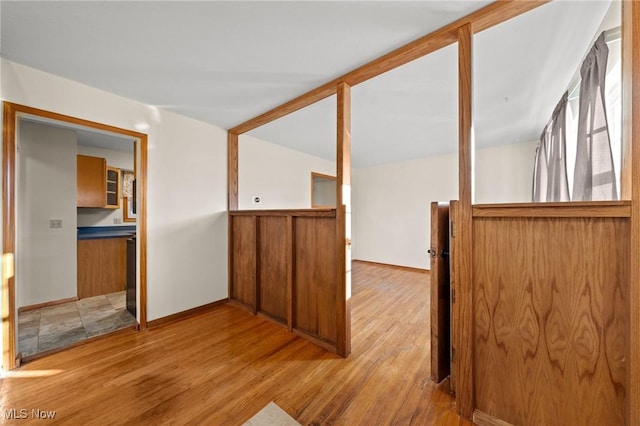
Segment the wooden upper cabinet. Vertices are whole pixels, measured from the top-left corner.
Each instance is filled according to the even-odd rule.
[[[120,209],[121,189],[121,169],[109,166],[107,167],[106,184],[106,196],[105,207],[107,208]]]
[[[107,166],[106,159],[98,157],[94,157],[81,155],[77,155],[77,206],[81,207],[104,208],[106,203],[107,179]]]

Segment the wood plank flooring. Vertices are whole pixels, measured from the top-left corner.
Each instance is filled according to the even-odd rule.
[[[34,361],[8,374],[1,382],[0,404],[3,411],[0,421],[4,422],[8,410],[26,409],[30,417],[33,409],[56,412],[56,424],[82,425],[97,424],[175,424],[240,425],[272,400],[303,425],[472,425],[454,414],[454,402],[445,384],[437,385],[430,381],[429,336],[429,275],[355,262],[353,266],[352,329],[352,354],[345,360],[287,332],[284,328],[229,305],[222,305],[209,312],[139,332],[129,330]]]

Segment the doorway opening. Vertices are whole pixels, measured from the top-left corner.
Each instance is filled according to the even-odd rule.
[[[146,178],[147,136],[141,133],[51,112],[5,102],[3,132],[3,370],[10,370],[26,359],[76,344],[89,338],[126,327],[146,328]],[[91,184],[91,179],[83,174],[88,169],[98,183],[99,204],[84,204],[84,183]],[[80,163],[82,156],[95,162],[88,168]],[[134,190],[124,186],[125,176]]]

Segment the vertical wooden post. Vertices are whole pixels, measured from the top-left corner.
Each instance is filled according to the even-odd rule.
[[[137,190],[140,202],[136,205],[137,209],[137,242],[139,249],[139,289],[140,293],[139,302],[139,322],[141,330],[147,328],[147,195],[147,172],[148,150],[148,139],[147,135],[141,135],[136,146],[136,153],[139,148],[140,159],[135,173],[137,184]]]
[[[621,192],[622,199],[632,199],[631,217],[629,295],[627,299],[629,304],[628,347],[626,410],[626,425],[640,425],[640,150],[634,147],[634,141],[640,137],[640,2],[632,1],[622,1],[622,16],[623,106],[623,165]]]
[[[457,211],[455,235],[456,243],[456,301],[454,309],[457,311],[458,327],[455,333],[456,374],[456,406],[459,414],[467,418],[472,418],[474,406],[473,343],[473,319],[472,238],[473,168],[474,144],[472,113],[473,109],[472,66],[473,33],[471,24],[466,24],[458,29],[459,95],[459,200]]]
[[[233,289],[234,266],[233,251],[234,253],[233,234],[233,227],[234,229],[233,217],[229,212],[238,210],[238,134],[228,132],[228,150],[227,154],[228,158],[227,182],[228,188],[228,215],[227,219],[228,233],[228,295],[229,299],[233,299],[235,295]]]
[[[350,307],[351,289],[351,224],[351,190],[350,167],[351,143],[351,87],[344,82],[339,82],[337,90],[337,154],[336,169],[336,240],[337,274],[336,281],[337,287],[337,311],[336,315],[337,335],[336,349],[338,354],[344,357],[348,356],[351,350],[351,311]]]
[[[3,240],[2,263],[2,307],[3,317],[2,321],[3,343],[3,370],[7,371],[15,368],[16,345],[15,326],[16,322],[15,313],[15,281],[14,277],[15,265],[15,159],[15,133],[16,115],[10,103],[4,101],[3,112],[3,168],[4,172],[2,185],[3,191]]]
[[[229,132],[228,135],[228,205],[228,211],[234,211],[238,210],[238,134]]]

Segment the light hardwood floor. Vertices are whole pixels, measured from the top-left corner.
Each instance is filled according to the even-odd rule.
[[[56,412],[56,424],[177,424],[240,425],[272,400],[303,425],[472,425],[455,414],[453,399],[446,390],[446,385],[435,385],[429,378],[429,275],[355,262],[353,266],[352,353],[348,359],[343,359],[287,332],[284,328],[229,305],[222,305],[208,312],[139,332],[129,330],[28,363],[1,381],[1,403],[4,414],[7,410],[36,409]]]

